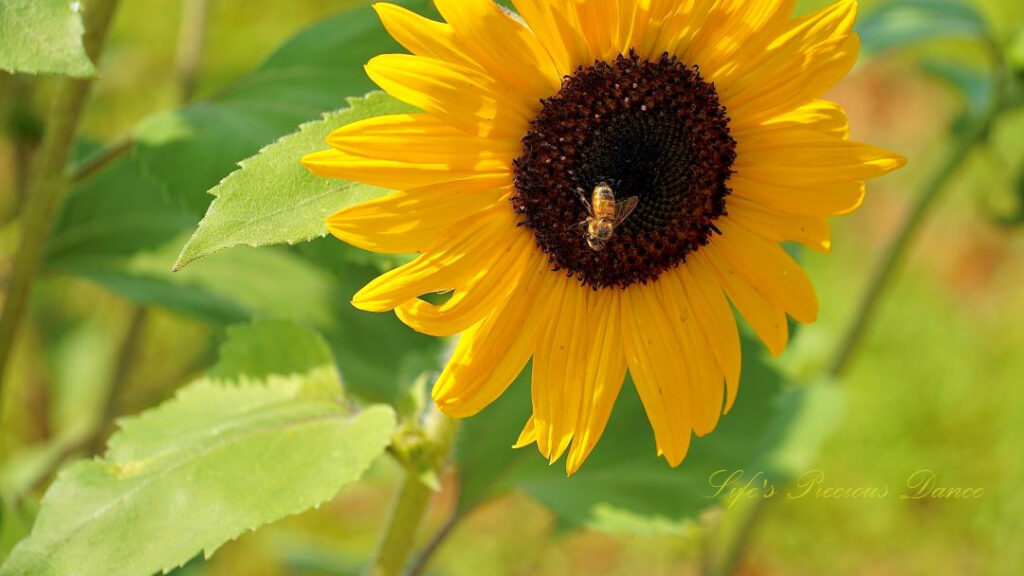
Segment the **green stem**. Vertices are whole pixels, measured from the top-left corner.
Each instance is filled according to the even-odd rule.
[[[13,263],[11,281],[0,318],[0,382],[4,382],[3,375],[21,322],[24,316],[46,243],[56,214],[65,194],[68,178],[66,169],[73,141],[92,79],[66,79],[60,81],[49,114],[47,128],[39,153],[22,218],[22,238]],[[84,13],[85,29],[83,43],[87,53],[94,62],[98,61],[118,0],[89,0]]]
[[[89,178],[100,171],[122,155],[130,151],[134,145],[134,140],[129,134],[120,137],[72,167],[70,177],[70,184],[77,184]]]
[[[7,125],[9,121],[9,116],[7,108],[7,104],[12,83],[12,76],[8,73],[0,70],[0,143],[8,136],[7,131]],[[16,211],[16,207],[13,202],[11,207],[5,207],[1,201],[0,204],[0,225],[5,223],[12,217],[11,213]],[[4,190],[4,184],[5,176],[0,175],[0,191]],[[3,211],[5,208],[12,212]]]
[[[765,498],[739,498],[731,509],[719,517],[704,551],[705,558],[700,573],[705,576],[730,576],[735,574],[747,542],[767,501]]]
[[[992,84],[995,97],[983,115],[969,120],[962,134],[956,141],[940,168],[925,184],[915,204],[901,226],[871,278],[854,314],[853,319],[837,349],[837,353],[827,373],[836,378],[845,373],[869,326],[886,287],[898,270],[927,216],[944,190],[977,145],[984,144],[999,116],[1008,109],[1007,94],[1011,80],[1008,74],[1003,47],[990,38],[984,45],[992,60]]]
[[[184,0],[182,7],[182,20],[180,29],[176,62],[176,72],[180,93],[180,100],[187,103],[191,100],[195,92],[199,68],[201,61],[206,28],[207,6],[207,0]]]
[[[114,376],[104,399],[103,411],[99,416],[96,426],[83,444],[92,454],[102,454],[108,432],[113,426],[118,413],[118,401],[129,382],[141,342],[148,315],[147,307],[133,307],[128,324],[117,353]]]
[[[430,561],[442,544],[464,516],[464,511],[456,510],[435,534],[419,554],[409,572],[409,576],[423,576]]]
[[[178,40],[178,53],[175,67],[181,104],[188,104],[194,95],[206,29],[207,0],[186,0],[183,4],[182,20]],[[89,178],[132,149],[135,143],[131,135],[124,135],[74,166],[71,175],[71,183],[76,184]]]
[[[426,456],[410,462],[405,462],[405,476],[374,562],[368,572],[368,576],[401,576],[413,551],[417,533],[427,510],[433,491],[431,487],[425,484],[420,473],[424,461],[439,473],[446,463],[459,426],[458,420],[436,413],[436,419],[428,430],[425,444],[415,451]],[[398,453],[408,453],[404,449]]]
[[[433,492],[430,487],[423,483],[414,470],[407,470],[391,517],[374,565],[368,573],[372,576],[400,576],[414,547],[415,537],[426,511]]]
[[[970,125],[965,133],[955,144],[938,172],[927,181],[922,192],[891,243],[871,278],[856,310],[853,320],[842,339],[828,374],[837,377],[845,373],[873,318],[885,289],[898,270],[927,216],[944,190],[975,147],[985,141],[1000,111],[995,105],[990,112]]]
[[[7,99],[9,98],[8,93],[12,78],[11,74],[0,70],[0,119],[4,118],[6,110]]]
[[[93,427],[79,439],[67,444],[43,467],[25,483],[23,492],[14,493],[14,497],[19,499],[41,487],[56,474],[68,459],[85,451],[90,455],[100,455],[104,452],[105,441],[117,415],[118,400],[129,381],[148,316],[147,308],[133,308],[119,348],[116,355],[114,375],[104,398],[103,410],[97,417]]]
[[[40,144],[41,135],[37,126],[34,111],[31,105],[34,97],[36,83],[25,76],[14,76],[11,80],[7,91],[11,100],[8,113],[8,126],[12,147],[13,157],[12,162],[13,182],[15,194],[14,210],[11,218],[16,218],[21,211],[28,193],[32,160]]]

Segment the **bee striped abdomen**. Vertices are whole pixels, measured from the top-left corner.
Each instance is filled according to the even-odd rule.
[[[613,190],[608,186],[604,184],[596,186],[592,195],[592,205],[595,219],[614,218],[616,211],[616,199]]]

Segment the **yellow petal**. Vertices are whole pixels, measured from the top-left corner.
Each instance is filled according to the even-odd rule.
[[[451,336],[467,329],[484,318],[495,309],[505,306],[516,287],[516,283],[508,280],[525,274],[530,263],[540,257],[532,233],[518,227],[513,234],[514,239],[506,245],[498,247],[484,258],[463,284],[455,288],[453,295],[441,305],[434,305],[417,298],[399,305],[395,311],[399,318],[408,326],[421,333],[436,336]]]
[[[711,0],[685,0],[677,5],[675,12],[669,10],[656,36],[652,34],[645,35],[644,41],[642,45],[649,56],[657,56],[666,52],[680,56],[686,62],[700,65],[696,61],[685,60],[687,54],[692,55],[697,49],[695,41],[700,34],[715,7],[715,2]]]
[[[748,128],[752,131],[762,131],[766,137],[770,137],[772,131],[764,129],[778,126],[782,128],[796,126],[814,130],[838,138],[845,140],[849,138],[849,123],[844,109],[839,105],[831,101],[816,99],[793,110],[770,119],[760,126]],[[739,134],[739,139],[743,139],[745,133],[742,129],[734,132]]]
[[[462,284],[473,272],[481,261],[497,246],[512,239],[511,231],[515,230],[515,215],[509,206],[502,207],[482,212],[464,220],[442,235],[429,250],[409,263],[390,271],[372,281],[354,296],[352,304],[361,310],[379,312],[390,310],[405,302],[427,293],[451,290]]]
[[[571,74],[578,64],[574,59],[576,34],[572,34],[569,38],[562,37],[561,30],[557,23],[558,8],[554,3],[547,0],[512,0],[517,11],[537,37],[542,47],[547,53],[555,67],[558,78]]]
[[[581,395],[585,373],[585,361],[591,338],[588,328],[588,300],[590,289],[580,285],[578,281],[555,272],[545,285],[545,291],[555,303],[556,313],[551,317],[534,354],[531,393],[538,448],[551,463],[557,460],[567,449],[577,425],[582,400]]]
[[[482,72],[484,71],[475,60],[468,56],[458,42],[453,29],[449,24],[434,21],[423,17],[405,8],[390,3],[377,3],[372,5],[377,12],[385,28],[392,37],[413,54],[447,62]]]
[[[391,189],[407,189],[472,178],[479,175],[503,175],[511,183],[512,159],[521,152],[515,142],[504,145],[499,141],[468,135],[429,115],[418,114],[377,117],[347,125],[331,133],[326,142],[333,148],[303,157],[303,163],[317,175],[352,180]]]
[[[430,164],[416,164],[400,161],[361,157],[333,150],[324,150],[304,156],[301,161],[305,167],[318,176],[351,180],[394,190],[434,185],[451,181],[472,179],[477,176],[496,175],[507,181],[511,179],[511,171],[505,163],[494,161],[483,161],[475,165],[459,167],[444,163]]]
[[[799,56],[802,63],[788,62],[789,68],[774,67],[771,71],[765,69],[759,70],[757,75],[762,83],[756,90],[752,87],[730,91],[726,85],[720,93],[721,99],[736,126],[756,124],[782,113],[789,111],[822,95],[848,73],[856,61],[860,51],[860,40],[855,34],[829,40],[803,50]]]
[[[517,449],[525,447],[536,442],[537,440],[537,432],[533,416],[531,414],[521,433],[516,442],[511,448]]]
[[[529,102],[535,103],[556,93],[560,87],[561,79],[551,59],[532,32],[497,6],[492,0],[434,0],[439,12],[452,27],[457,38],[465,49],[497,82],[513,90]]]
[[[573,436],[573,441],[566,463],[567,473],[571,475],[576,472],[595,447],[605,428],[626,374],[626,362],[623,350],[621,320],[620,290],[603,290],[591,294],[590,318],[593,337],[585,362],[586,369],[583,381],[581,410]]]
[[[690,410],[689,399],[684,397],[679,382],[682,374],[675,359],[678,355],[669,348],[675,337],[664,318],[664,313],[657,304],[652,285],[634,285],[624,292],[621,300],[622,308],[624,348],[630,373],[654,431],[659,454],[664,456],[671,466],[678,466],[684,459],[690,444],[693,419]]]
[[[846,40],[856,16],[856,2],[840,2],[791,22],[786,22],[775,30],[765,30],[741,49],[729,64],[716,72],[713,78],[725,103],[731,109],[739,106],[749,98],[754,97],[796,76],[804,75],[813,58],[828,57],[828,50],[833,50]],[[804,102],[796,102],[786,109],[791,109]]]
[[[692,259],[685,264],[680,266],[673,272],[682,284],[696,320],[704,334],[726,382],[726,398],[724,412],[728,412],[734,403],[737,393],[742,365],[740,339],[733,312],[711,270],[707,269],[699,259]]]
[[[737,140],[737,157],[734,167],[737,176],[769,184],[805,187],[815,187],[831,183],[857,181],[874,178],[905,165],[906,160],[897,154],[866,144],[848,141],[798,126],[770,128],[771,137]]]
[[[865,184],[860,181],[852,181],[824,183],[818,186],[792,186],[785,182],[783,178],[770,178],[771,182],[753,180],[740,174],[734,174],[728,184],[732,190],[732,194],[727,202],[733,201],[737,198],[743,198],[786,213],[816,216],[832,216],[850,213],[860,207],[865,197]]]
[[[723,233],[712,240],[733,269],[752,287],[778,304],[799,322],[809,323],[817,320],[818,304],[813,286],[799,265],[776,243],[768,241],[750,232],[726,217],[716,223]]]
[[[565,0],[551,3],[554,23],[565,43],[567,52],[570,56],[571,68],[574,72],[578,66],[588,66],[593,64],[597,57],[592,51],[589,45],[585,34],[580,32],[582,25],[579,20],[576,5],[577,0]]]
[[[706,79],[714,81],[720,70],[731,62],[734,56],[763,30],[765,36],[771,36],[788,21],[795,5],[795,0],[717,0],[701,28],[695,35],[689,46],[681,57],[682,61],[698,64]]]
[[[585,39],[591,58],[607,61],[629,48],[619,46],[620,14],[619,0],[572,0],[571,5],[575,12],[579,27],[578,32]]]
[[[676,11],[676,6],[669,7],[667,0],[638,0],[634,2],[623,2],[619,9],[630,11],[621,17],[624,28],[622,44],[635,50],[642,60],[652,59],[655,55],[653,51],[654,45],[658,42],[661,31],[670,14]]]
[[[454,127],[470,135],[522,138],[535,114],[536,105],[510,86],[503,85],[468,68],[439,60],[411,55],[392,54],[374,57],[366,66],[367,75],[383,90],[400,100],[437,116]]]
[[[693,312],[686,292],[676,275],[669,273],[661,276],[653,285],[657,291],[666,322],[674,336],[673,345],[669,347],[668,357],[660,359],[660,363],[669,364],[674,363],[677,367],[678,386],[682,386],[687,391],[694,432],[701,437],[714,430],[722,413],[725,390],[723,373],[720,369]]]
[[[825,217],[785,213],[740,196],[734,196],[728,199],[728,218],[745,228],[764,238],[777,242],[796,242],[822,253],[829,253],[831,249],[831,235],[829,225]]]
[[[725,256],[721,254],[716,242],[712,242],[689,257],[711,271],[713,271],[723,289],[733,304],[750,325],[771,353],[776,356],[780,355],[784,352],[788,339],[788,328],[785,311],[770,298],[750,285],[735,269]]]
[[[544,280],[553,274],[549,269],[547,259],[538,257],[529,271],[521,278],[508,278],[518,285],[506,306],[498,309],[486,319],[462,333],[453,355],[434,387],[432,396],[439,409],[453,417],[468,417],[477,413],[497,398],[520,373],[537,346],[540,331],[545,327],[547,321],[557,313],[551,297],[540,289]]]
[[[326,139],[326,143],[336,150],[360,157],[383,159],[393,159],[414,164],[448,164],[453,169],[463,169],[488,160],[498,160],[507,165],[522,152],[521,142],[469,135],[455,129],[450,125],[435,117],[425,114],[401,114],[374,117],[340,127],[332,132]]]
[[[827,216],[847,213],[859,207],[864,197],[863,179],[876,177],[904,165],[906,161],[899,155],[865,144],[849,141],[796,124],[763,126],[761,131],[749,130],[737,138],[737,158],[729,185],[735,195],[783,212],[810,215]]]
[[[326,220],[327,230],[341,240],[368,251],[397,254],[424,252],[435,242],[438,236],[465,218],[500,205],[507,206],[510,185],[506,175],[482,175],[459,181],[449,182],[392,194],[343,209]]]

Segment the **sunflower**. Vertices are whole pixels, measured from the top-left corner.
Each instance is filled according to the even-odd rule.
[[[818,309],[812,283],[779,243],[796,242],[823,253],[831,249],[827,218],[855,211],[865,197],[865,181],[904,165],[903,157],[850,139],[844,109],[821,96],[851,69],[860,47],[852,28],[858,4],[846,0],[793,21],[794,0],[514,0],[517,15],[487,0],[434,0],[444,22],[433,21],[390,3],[375,5],[386,30],[412,54],[381,54],[365,66],[370,78],[387,93],[423,112],[379,117],[340,127],[326,139],[330,149],[306,156],[302,162],[317,175],[348,179],[397,190],[388,196],[342,210],[327,220],[333,235],[367,251],[420,254],[416,259],[377,278],[354,296],[354,306],[372,312],[395,311],[405,324],[426,335],[462,335],[432,394],[439,409],[453,417],[473,416],[501,395],[532,358],[532,414],[515,446],[534,444],[551,463],[568,451],[567,473],[576,472],[600,438],[628,370],[652,425],[658,453],[674,467],[683,462],[693,435],[708,435],[735,401],[740,377],[740,340],[730,301],[774,355],[782,354],[788,339],[787,314],[802,324],[815,321]],[[449,300],[434,305],[420,296],[452,290]]]

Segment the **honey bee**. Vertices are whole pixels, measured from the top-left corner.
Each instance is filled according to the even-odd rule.
[[[589,247],[595,251],[601,251],[611,238],[615,230],[636,208],[638,201],[638,196],[633,196],[617,202],[614,192],[609,184],[602,182],[593,189],[590,200],[587,199],[583,189],[577,187],[577,192],[581,200],[587,209],[589,217],[577,226],[585,229],[586,239]]]

